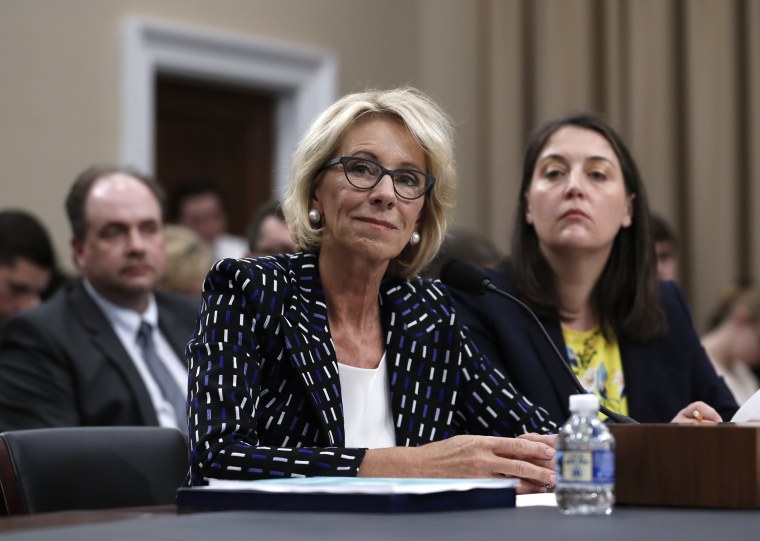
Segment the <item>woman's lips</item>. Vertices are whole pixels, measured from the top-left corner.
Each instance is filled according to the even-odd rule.
[[[394,225],[390,223],[385,221],[368,218],[356,218],[360,221],[372,225],[383,227],[389,229],[397,229]]]
[[[589,215],[583,211],[579,209],[575,208],[568,210],[561,215],[562,218],[575,217],[589,218]]]

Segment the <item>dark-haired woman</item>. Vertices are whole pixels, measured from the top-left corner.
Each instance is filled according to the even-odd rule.
[[[647,198],[636,164],[618,134],[603,121],[590,115],[577,115],[548,122],[534,134],[526,151],[510,260],[488,274],[494,285],[519,297],[538,314],[558,349],[588,392],[594,392],[608,408],[643,422],[691,422],[728,420],[738,406],[711,365],[699,341],[687,305],[679,288],[673,282],[658,282]],[[475,342],[492,361],[502,364],[516,386],[529,398],[545,407],[557,424],[568,417],[568,396],[575,393],[572,380],[537,325],[520,307],[501,297],[476,298],[453,291],[459,311]]]

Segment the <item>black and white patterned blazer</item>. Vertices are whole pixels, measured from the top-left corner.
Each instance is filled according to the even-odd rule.
[[[196,331],[188,346],[189,384],[188,397],[192,484],[202,484],[206,478],[246,479],[323,475],[355,476],[367,449],[345,448],[342,403],[336,355],[329,328],[325,300],[318,272],[318,256],[309,252],[253,259],[223,260],[215,264],[205,281],[203,302]],[[460,434],[476,434],[510,436],[528,432],[550,433],[557,428],[544,412],[517,392],[502,373],[481,356],[460,326],[442,284],[426,280],[389,279],[383,282],[379,294],[397,445],[416,446]]]

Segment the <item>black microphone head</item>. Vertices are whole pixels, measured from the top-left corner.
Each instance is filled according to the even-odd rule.
[[[453,288],[458,289],[471,294],[484,294],[487,286],[490,281],[483,270],[469,263],[455,259],[449,259],[442,265],[440,273],[440,278],[443,283]]]

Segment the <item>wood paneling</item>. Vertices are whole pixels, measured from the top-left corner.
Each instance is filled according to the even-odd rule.
[[[243,236],[248,221],[258,207],[272,197],[272,164],[274,133],[275,98],[267,93],[245,88],[227,86],[195,80],[163,75],[158,77],[156,92],[156,177],[170,195],[180,183],[189,180],[210,182],[222,193],[229,216],[229,231]]]

